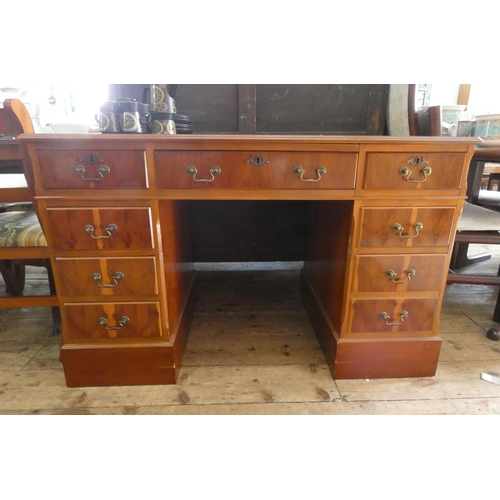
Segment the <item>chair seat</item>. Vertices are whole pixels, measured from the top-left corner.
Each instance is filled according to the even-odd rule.
[[[47,247],[47,242],[35,212],[14,211],[10,212],[0,213],[0,247],[8,248],[33,247]]]
[[[457,231],[500,231],[500,213],[477,205],[471,204],[466,202],[464,205],[463,211],[457,223]]]

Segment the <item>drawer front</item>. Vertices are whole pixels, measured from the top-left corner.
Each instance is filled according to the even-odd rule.
[[[149,249],[153,248],[153,242],[150,207],[126,208],[113,208],[47,208],[47,215],[50,226],[49,237],[53,246],[58,250],[130,250]]]
[[[134,303],[122,302],[124,303],[68,304],[64,307],[68,327],[65,331],[66,341],[71,340],[128,339],[153,339],[161,337],[159,303]]]
[[[364,189],[418,191],[416,192],[435,190],[456,190],[460,188],[464,164],[464,153],[414,153],[404,152],[400,153],[374,152],[367,153],[364,183]]]
[[[155,158],[157,187],[161,189],[218,189],[222,188],[253,189],[354,189],[356,176],[357,152],[333,153],[268,152],[264,153],[248,152],[176,152],[156,151]]]
[[[360,247],[408,248],[437,247],[448,247],[451,241],[453,222],[455,214],[455,207],[416,207],[408,208],[396,207],[392,208],[386,207],[362,207],[361,212],[361,226]]]
[[[355,257],[355,274],[353,284],[353,293],[387,292],[440,291],[447,271],[446,261],[447,255],[367,255]]]
[[[120,151],[106,150],[72,150],[68,151],[40,150],[38,153],[43,189],[143,189],[148,187],[146,170],[145,153],[141,150]]]
[[[437,327],[437,317],[438,299],[372,299],[358,299],[352,301],[351,318],[347,336],[354,337],[362,337],[385,336],[390,337],[427,336],[434,335],[434,331]]]
[[[68,259],[60,258],[56,259],[57,271],[62,278],[59,283],[58,290],[60,296],[73,297],[112,296],[116,297],[131,296],[149,296],[158,295],[158,287],[156,277],[156,266],[154,257],[139,257],[137,258],[116,258],[100,259],[96,258],[80,259]]]

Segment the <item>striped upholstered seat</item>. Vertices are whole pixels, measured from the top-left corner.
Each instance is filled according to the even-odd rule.
[[[0,204],[0,213],[6,212],[19,211],[32,211],[34,210],[32,202],[16,202],[14,203],[8,203]]]
[[[0,247],[8,248],[19,247],[47,247],[47,242],[42,230],[35,212],[15,211],[11,212],[0,213]]]

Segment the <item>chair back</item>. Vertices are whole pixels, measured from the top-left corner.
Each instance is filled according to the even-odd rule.
[[[409,84],[408,97],[408,118],[410,134],[412,136],[442,136],[442,110],[440,105],[430,106],[423,109],[418,109],[417,84]]]
[[[6,99],[3,103],[3,107],[0,107],[0,135],[17,137],[19,135],[25,133],[34,133],[34,126],[28,110],[24,103],[18,99]],[[0,172],[0,212],[12,209],[12,210],[19,209],[14,205],[9,204],[27,203],[31,205],[33,197],[27,186],[24,173],[8,173]],[[10,150],[8,148],[2,157],[4,163],[15,165],[20,161],[17,156],[9,157]],[[14,149],[16,141],[12,140],[10,147]]]
[[[34,133],[34,126],[28,110],[22,101],[18,99],[6,99],[3,104],[3,108],[0,108],[0,134],[4,135],[17,137],[19,135],[23,133]]]

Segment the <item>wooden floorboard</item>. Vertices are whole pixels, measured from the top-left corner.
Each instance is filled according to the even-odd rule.
[[[273,269],[244,267],[242,272],[230,267],[222,271],[206,265],[200,277],[199,288],[200,295],[177,386],[67,388],[59,359],[59,339],[51,335],[51,317],[49,308],[25,309],[0,309],[0,415],[300,415],[482,415],[500,413],[500,386],[480,380],[481,372],[500,373],[500,344],[487,339],[484,334],[491,325],[491,318],[498,291],[495,287],[456,285],[447,286],[440,328],[443,344],[436,376],[431,378],[368,380],[333,380],[299,297],[299,266],[279,264]],[[28,285],[40,289],[43,284],[34,270]],[[500,261],[500,255],[482,265],[492,270]]]

